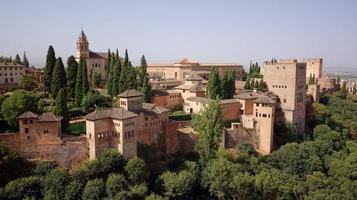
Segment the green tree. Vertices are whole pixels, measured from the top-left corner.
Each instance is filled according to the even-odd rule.
[[[51,172],[56,166],[55,162],[51,161],[42,160],[37,163],[36,162],[36,166],[34,170],[33,169],[33,174],[37,176],[44,176]]]
[[[62,116],[61,125],[62,123],[62,128],[64,128],[68,127],[69,123],[69,117],[67,103],[65,95],[65,92],[63,88],[62,88],[60,89],[59,90],[56,99],[56,105],[55,103],[54,113],[57,115]]]
[[[120,174],[110,174],[106,182],[106,192],[109,197],[113,197],[119,192],[127,189],[127,184],[124,176]]]
[[[76,79],[77,75],[78,65],[77,61],[76,61],[74,56],[69,56],[67,60],[67,78],[68,84],[67,82],[68,88],[67,94],[68,98],[74,99],[75,97]]]
[[[111,52],[109,48],[108,50],[108,54],[107,52],[108,57],[105,67],[105,73],[106,71],[105,76],[107,81],[110,73],[111,73],[110,70],[112,56],[111,58]]]
[[[82,196],[82,200],[101,200],[104,198],[105,194],[105,186],[102,179],[94,179],[88,181],[84,189]]]
[[[23,113],[27,111],[31,111],[35,112],[37,111],[37,107],[38,97],[35,93],[29,91],[21,90],[17,90],[12,93],[10,97],[6,98],[6,100],[2,103],[1,110],[1,114],[4,120],[10,125],[15,127],[18,125],[16,117]]]
[[[27,198],[42,199],[42,191],[41,193],[42,187],[42,180],[40,177],[32,176],[28,176],[30,177],[25,177],[17,179],[8,183],[5,188],[5,194],[7,194],[8,199],[23,199],[27,197]]]
[[[24,52],[23,57],[23,65],[28,68],[30,65],[26,55],[26,52]]]
[[[99,70],[95,69],[92,74],[92,83],[94,87],[98,88],[101,80],[101,74],[97,71]]]
[[[204,187],[207,188],[210,193],[215,196],[219,199],[233,199],[234,193],[234,188],[232,188],[232,184],[233,178],[238,172],[238,165],[236,165],[226,159],[222,157],[218,157],[220,158],[210,160],[207,165],[203,172],[202,177],[202,182]]]
[[[21,58],[20,58],[19,54],[16,54],[16,56],[14,60],[14,64],[22,64]]]
[[[44,185],[43,191],[44,195],[44,199],[64,199],[65,194],[66,192],[65,188],[66,186],[69,182],[69,178],[70,178],[68,173],[65,169],[57,168],[53,170],[45,177],[43,187]]]
[[[354,95],[356,95],[357,94],[356,83],[356,81],[353,86],[352,93]]]
[[[228,71],[228,94],[227,98],[230,99],[234,97],[236,88],[235,85],[235,79],[236,79],[234,71],[230,71],[229,73]]]
[[[115,172],[119,172],[123,170],[125,165],[125,161],[124,158],[118,150],[114,149],[108,149],[100,155],[99,160],[102,172],[105,176],[111,173]]]
[[[36,81],[34,77],[29,75],[23,75],[20,80],[19,85],[19,87],[24,89],[30,91],[34,90],[36,87],[37,86]]]
[[[113,97],[114,95],[115,86],[114,83],[114,69],[116,61],[115,62],[115,58],[116,57],[112,56],[111,61],[111,63],[109,63],[109,68],[110,74],[109,72],[106,85],[107,89],[107,93],[111,96]]]
[[[145,172],[146,166],[144,160],[143,160],[139,158],[133,158],[131,159],[130,159],[125,167],[125,171],[127,172],[129,179],[135,183],[137,183],[141,182],[145,180]]]
[[[67,81],[65,69],[62,61],[61,57],[60,57],[56,59],[56,62],[55,67],[53,71],[52,78],[51,91],[54,96],[56,96],[59,90],[62,88],[66,90],[67,88]],[[66,91],[64,91],[65,99],[67,98]]]
[[[144,96],[144,102],[149,103],[151,103],[152,99],[151,90],[151,86],[150,84],[147,76],[144,76],[142,88],[142,89],[141,93],[142,92]]]
[[[47,53],[46,60],[46,64],[44,70],[44,82],[45,90],[49,93],[51,92],[52,76],[56,61],[55,52],[52,46],[53,45],[50,45]]]
[[[64,200],[80,200],[81,198],[82,193],[84,188],[84,184],[80,182],[76,181],[71,181],[65,188],[65,193]]]
[[[219,78],[219,73],[218,75],[217,68],[215,67],[213,67],[210,72],[209,79],[207,84],[206,93],[207,97],[213,99],[217,98],[221,96],[221,86]]]
[[[198,114],[193,116],[192,124],[194,129],[199,133],[198,141],[195,147],[198,152],[200,156],[201,164],[205,164],[208,160],[216,156],[216,151],[217,151],[221,141],[223,125],[222,118],[222,108],[219,103],[219,100],[212,100],[205,109]]]
[[[173,172],[166,172],[159,177],[163,184],[163,186],[165,190],[165,196],[166,196],[171,199],[184,199],[184,197],[189,196],[193,190],[194,188],[195,182],[195,178],[192,173],[185,170],[181,171],[177,173]]]
[[[83,112],[88,113],[93,106],[92,95],[92,94],[90,91],[83,97],[81,105],[82,109]]]
[[[83,70],[82,74],[83,73],[82,77],[83,81],[83,88],[82,93],[83,95],[88,93],[89,89],[88,74],[87,70],[87,66],[86,59],[83,59],[83,65],[82,70]]]
[[[120,80],[121,71],[122,67],[120,59],[116,60],[114,67],[113,76],[113,96],[117,96],[120,92],[121,89]]]
[[[132,65],[130,61],[129,63],[128,69],[127,84],[127,89],[137,89],[138,84],[137,79],[137,72]]]
[[[1,142],[0,143],[0,178],[1,176],[0,183],[0,188],[4,185],[9,181],[13,180],[22,176],[26,173],[26,169],[22,167],[26,164],[24,159],[21,156],[18,151],[9,148],[5,143]]]
[[[76,78],[75,95],[75,104],[78,106],[80,106],[83,98],[83,63],[84,58],[82,57],[81,57],[79,62],[79,66],[77,72]]]
[[[254,86],[255,89],[258,89],[259,88],[259,84],[258,80],[256,80]]]
[[[157,194],[151,193],[149,196],[145,197],[145,200],[168,200],[168,199]]]
[[[141,89],[142,86],[143,88],[144,80],[145,76],[147,76],[147,63],[146,59],[144,55],[142,55],[140,62],[141,63],[140,68],[139,75],[138,73],[139,77],[138,84],[139,85],[139,89]]]
[[[220,95],[222,99],[227,99],[229,95],[228,92],[229,94],[228,77],[228,72],[225,72],[221,81],[220,80],[221,86],[221,95]]]

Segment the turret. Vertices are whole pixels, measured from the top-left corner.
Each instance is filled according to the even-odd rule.
[[[78,60],[81,56],[85,56],[83,57],[87,58],[89,57],[89,43],[85,34],[82,29],[81,32],[79,36],[76,44],[77,46],[77,58]]]

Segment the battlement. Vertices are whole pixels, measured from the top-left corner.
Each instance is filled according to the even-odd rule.
[[[305,58],[304,57],[303,62],[317,62],[322,63],[323,61],[323,59],[321,58]]]
[[[279,61],[275,60],[267,61],[264,62],[264,65],[270,65],[285,64],[295,64],[297,63],[297,59],[280,59]]]

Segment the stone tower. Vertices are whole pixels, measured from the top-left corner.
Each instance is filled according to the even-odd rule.
[[[85,56],[83,57],[88,58],[89,56],[89,43],[85,34],[82,29],[81,32],[79,36],[76,44],[77,46],[77,53],[76,55],[77,59],[80,59],[81,56]]]

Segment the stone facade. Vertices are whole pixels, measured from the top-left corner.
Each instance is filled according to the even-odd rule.
[[[26,72],[25,71],[27,68],[23,65],[8,63],[9,64],[1,63],[0,64],[0,89],[7,89],[13,87],[17,87],[17,86],[23,75],[25,75]]]
[[[322,71],[323,59],[321,58],[307,58],[302,61],[306,63],[306,81],[308,81],[310,76],[315,77],[315,82],[322,77]]]
[[[243,66],[238,64],[216,63],[203,63],[195,62],[186,58],[176,63],[160,64],[148,64],[147,70],[148,74],[152,77],[160,77],[164,79],[173,79],[177,80],[182,81],[188,76],[193,73],[199,74],[207,80],[210,71],[212,67],[216,67],[221,78],[225,72],[234,71],[236,76],[236,80],[241,80],[243,73]]]
[[[288,59],[286,60],[274,61],[270,62],[270,61],[265,62],[261,70],[263,76],[268,88],[268,90],[274,93],[279,97],[278,108],[281,108],[284,114],[283,120],[293,123],[294,126],[298,134],[303,134],[305,127],[305,101],[306,91],[305,87],[306,83],[306,63],[300,63],[293,59]]]
[[[135,90],[128,90],[118,95],[120,108],[97,110],[85,116],[86,122],[86,133],[89,143],[89,156],[91,160],[97,157],[104,151],[109,148],[114,148],[123,154],[124,157],[128,159],[137,156],[137,142],[148,144],[156,143],[161,135],[167,135],[168,131],[173,130],[175,125],[170,122],[167,114],[169,110],[163,107],[153,104],[143,103],[143,95]]]
[[[61,118],[56,116],[51,113],[44,113],[40,115],[30,112],[22,113],[18,118],[20,131],[17,133],[0,134],[0,141],[4,142],[11,148],[18,150],[23,157],[30,159],[39,159],[54,160],[60,167],[72,167],[88,158],[88,147],[86,138],[82,137],[67,138],[62,135],[61,124]]]

